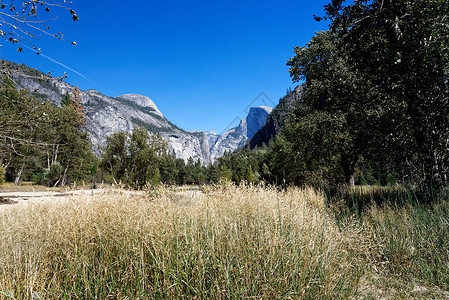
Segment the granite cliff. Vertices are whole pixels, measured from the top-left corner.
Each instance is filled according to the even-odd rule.
[[[86,118],[86,128],[94,146],[94,151],[98,154],[105,145],[107,136],[119,131],[130,131],[136,126],[143,126],[151,133],[160,134],[167,143],[170,151],[174,152],[178,158],[199,160],[206,165],[213,162],[226,152],[233,151],[246,144],[249,139],[264,125],[268,116],[272,109],[268,107],[261,107],[251,108],[247,117],[240,122],[239,126],[231,129],[222,135],[212,132],[193,131],[189,132],[183,130],[167,120],[150,98],[137,94],[126,94],[115,97],[109,97],[94,89],[86,91],[81,91],[82,102],[87,111]],[[43,79],[42,73],[26,66],[10,63],[10,67],[16,70],[10,75],[19,87],[27,90],[43,100],[47,100],[59,106],[65,93],[73,93],[74,87],[68,83],[51,78]]]
[[[254,148],[263,144],[268,144],[269,140],[280,133],[281,129],[284,125],[288,117],[294,109],[302,100],[302,96],[305,90],[305,85],[299,85],[292,91],[287,95],[281,99],[280,99],[279,103],[272,111],[266,119],[264,125],[261,126],[250,139],[245,147]]]

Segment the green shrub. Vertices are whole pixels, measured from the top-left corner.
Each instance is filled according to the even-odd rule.
[[[50,170],[48,173],[48,180],[47,184],[50,186],[51,185],[53,185],[60,180],[61,180],[64,170],[63,166],[58,162],[56,162],[51,165]]]
[[[0,184],[4,183],[5,181],[5,169],[3,165],[1,163],[0,166]]]
[[[49,171],[48,169],[43,169],[43,170],[32,175],[32,181],[40,185],[45,185],[48,183],[48,179]]]

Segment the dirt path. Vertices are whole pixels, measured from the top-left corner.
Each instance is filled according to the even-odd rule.
[[[71,197],[90,197],[98,195],[113,194],[120,194],[126,197],[134,195],[148,196],[148,193],[143,191],[137,191],[109,188],[99,189],[91,190],[93,189],[76,190],[64,192],[50,191],[24,191],[0,192],[0,209],[5,207],[19,205],[25,205],[29,203],[52,201],[50,202],[66,201]],[[168,197],[173,200],[181,202],[189,202],[196,201],[203,198],[204,194],[198,189],[180,187],[176,187],[174,191],[167,193]]]
[[[61,201],[65,201],[71,197],[75,196],[80,197],[84,196],[86,197],[98,195],[102,195],[110,193],[118,193],[126,195],[144,195],[144,192],[122,190],[106,189],[97,189],[93,190],[77,190],[65,192],[44,191],[24,192],[0,192],[0,208],[14,204],[17,205],[25,205],[29,203],[38,202],[50,201],[54,202]]]
[[[70,196],[86,194],[87,195],[93,192],[89,190],[77,190],[79,191],[61,192],[46,191],[20,192],[0,192],[0,205],[14,204],[21,205],[37,201],[57,201],[65,199]],[[99,193],[96,190],[95,193]]]

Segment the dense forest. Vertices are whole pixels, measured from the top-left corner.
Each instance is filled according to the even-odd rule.
[[[449,64],[449,32],[445,19],[449,13],[448,1],[371,1],[363,0],[345,6],[343,1],[335,1],[325,6],[325,16],[315,17],[317,21],[327,20],[331,24],[327,31],[318,32],[305,46],[293,49],[295,54],[287,63],[293,82],[303,81],[303,94],[283,121],[280,132],[267,143],[254,148],[249,145],[233,153],[228,153],[210,166],[202,166],[199,161],[177,159],[158,135],[152,135],[143,127],[136,127],[133,132],[119,132],[110,136],[100,158],[94,155],[84,125],[84,115],[78,91],[67,94],[59,107],[35,98],[23,90],[17,90],[12,80],[5,76],[0,87],[0,102],[3,112],[0,118],[0,169],[1,180],[13,181],[17,185],[24,179],[51,186],[79,183],[120,183],[136,188],[160,184],[204,184],[228,180],[237,182],[307,185],[331,187],[356,184],[405,185],[428,193],[442,192],[446,189],[449,169],[449,94],[448,86]]]
[[[288,119],[282,131],[266,149],[237,153],[221,160],[227,167],[231,167],[234,180],[238,180],[243,158],[251,167],[251,171],[262,179],[278,182],[333,186],[344,184],[401,184],[416,188],[428,194],[446,189],[448,177],[449,107],[448,89],[449,55],[449,31],[445,19],[449,13],[448,1],[356,1],[350,5],[343,5],[344,1],[333,1],[325,7],[326,16],[316,17],[317,21],[326,20],[331,22],[330,29],[316,34],[305,47],[295,47],[295,55],[287,63],[294,81],[305,80],[305,92]]]

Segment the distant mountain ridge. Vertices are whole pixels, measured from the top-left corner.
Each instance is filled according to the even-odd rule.
[[[137,94],[126,94],[115,97],[111,97],[104,95],[96,90],[92,89],[87,91],[81,91],[82,104],[86,107],[86,129],[93,143],[95,152],[99,155],[101,147],[105,146],[107,136],[119,131],[131,132],[135,126],[142,126],[152,133],[160,134],[167,143],[170,151],[174,152],[177,157],[187,160],[191,157],[195,160],[199,159],[204,165],[212,163],[226,152],[233,151],[245,145],[250,138],[264,125],[267,118],[272,109],[268,107],[251,108],[247,117],[240,122],[239,126],[232,128],[222,135],[212,132],[193,131],[187,132],[178,127],[165,118],[156,105],[149,97]],[[3,68],[7,67],[11,70],[10,75],[19,87],[27,90],[39,98],[49,101],[60,107],[63,96],[67,93],[71,94],[75,88],[69,83],[55,79],[42,79],[44,74],[27,66],[3,61]]]

